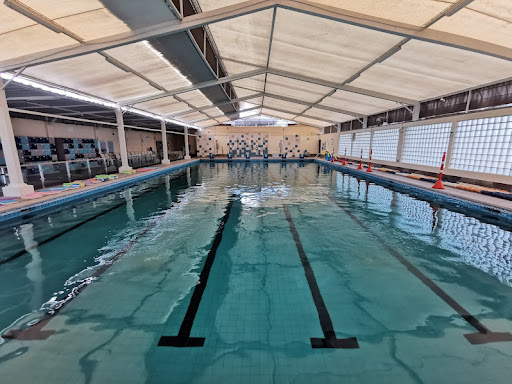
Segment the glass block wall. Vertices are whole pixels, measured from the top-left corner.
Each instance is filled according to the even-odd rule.
[[[397,155],[399,135],[399,128],[392,129],[374,131],[372,143],[373,155],[374,159],[389,161],[396,161]]]
[[[407,163],[431,166],[440,166],[442,161],[443,152],[447,151],[451,130],[452,123],[442,123],[438,124],[434,124],[410,127],[405,130],[404,141],[401,161]]]
[[[500,116],[502,117],[489,118],[461,121],[458,122],[451,155],[450,168],[467,171],[480,172],[511,176],[512,174],[512,116]]]
[[[352,142],[352,134],[350,133],[348,134],[341,134],[339,138],[338,154],[342,156],[345,154],[345,149],[348,156],[352,155],[351,154]]]
[[[370,144],[371,132],[362,132],[354,134],[356,135],[352,144],[352,149],[351,156],[361,156],[361,148],[363,151],[363,158],[369,158]]]

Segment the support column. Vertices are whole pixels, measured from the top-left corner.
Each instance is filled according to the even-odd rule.
[[[162,164],[170,164],[170,161],[168,157],[167,135],[166,130],[166,125],[165,120],[162,119],[161,123],[162,137],[162,143],[163,155]]]
[[[368,116],[363,116],[362,127],[364,129],[368,127]]]
[[[416,103],[415,105],[414,103],[412,117],[412,121],[418,121],[420,117],[420,111],[421,105],[420,103]]]
[[[121,167],[119,168],[119,172],[129,171],[133,169],[128,165],[128,159],[125,133],[123,117],[122,111],[120,107],[116,107],[115,111],[117,122],[119,141],[120,146],[121,162]]]
[[[184,134],[185,151],[185,155],[184,159],[191,159],[189,152],[189,144],[188,131],[188,127],[185,127],[184,130],[185,136]]]
[[[13,131],[12,124],[9,113],[5,92],[4,90],[0,90],[0,137],[9,178],[9,184],[1,189],[5,197],[20,197],[34,192],[34,187],[24,183],[22,173]],[[3,82],[0,78],[0,89],[3,84]]]

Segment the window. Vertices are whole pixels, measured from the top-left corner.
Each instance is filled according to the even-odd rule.
[[[343,156],[345,155],[345,149],[348,156],[349,155],[351,154],[352,137],[352,134],[341,134],[339,138],[338,155]]]
[[[362,132],[360,133],[356,133],[352,148],[352,156],[360,156],[361,154],[361,150],[363,150],[363,158],[369,158],[370,142],[371,133],[369,132]]]
[[[450,168],[468,171],[479,172],[483,172],[508,176],[512,175],[512,116],[501,116],[501,117],[478,119],[458,122],[450,162]]]
[[[407,163],[434,166],[438,167],[441,165],[443,154],[447,149],[451,131],[451,123],[443,123],[439,124],[433,124],[406,128],[404,139],[403,151],[401,161]]]
[[[399,127],[394,129],[378,130],[373,133],[372,147],[373,151],[373,158],[382,160],[391,161],[396,161],[398,144],[399,136]]]

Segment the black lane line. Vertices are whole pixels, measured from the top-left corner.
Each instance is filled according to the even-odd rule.
[[[485,326],[433,281],[424,274],[396,250],[385,242],[383,238],[371,230],[353,214],[340,203],[334,197],[330,196],[331,200],[340,208],[355,222],[364,230],[378,241],[382,246],[414,275],[452,308],[467,322],[479,332],[464,335],[467,340],[472,344],[484,344],[494,342],[499,342],[512,341],[512,334],[507,332],[493,332]]]
[[[174,205],[171,205],[171,207],[165,211],[132,239],[128,244],[119,251],[109,260],[94,272],[91,277],[85,280],[73,289],[64,300],[61,301],[58,306],[54,307],[48,312],[35,324],[25,329],[13,329],[0,336],[5,339],[32,340],[44,340],[51,336],[56,331],[44,331],[43,329],[54,316],[82,292],[94,279],[99,277],[132,248],[137,242],[160,222]]]
[[[76,224],[71,227],[48,238],[40,242],[35,244],[28,248],[26,248],[7,258],[0,261],[0,266],[11,261],[16,259],[22,256],[32,250],[40,246],[50,242],[82,226],[87,223],[92,221],[126,204],[126,200],[124,202],[116,205],[102,212],[83,221]],[[145,194],[153,191],[160,187],[156,187],[143,192],[138,195],[133,197],[132,200],[137,199]]]
[[[289,224],[300,258],[313,299],[317,310],[322,330],[324,334],[324,338],[311,338],[311,342],[312,348],[328,348],[351,349],[360,348],[356,337],[341,339],[337,339],[334,329],[333,324],[322,296],[315,276],[306,254],[303,248],[297,231],[286,204],[284,207],[286,218]]]
[[[190,337],[191,332],[196,315],[200,305],[203,294],[206,288],[209,276],[216,254],[218,248],[221,242],[223,231],[228,220],[235,198],[231,197],[224,216],[219,225],[211,248],[209,252],[195,288],[185,316],[181,325],[177,336],[162,336],[158,342],[158,346],[173,347],[203,347],[206,338]]]

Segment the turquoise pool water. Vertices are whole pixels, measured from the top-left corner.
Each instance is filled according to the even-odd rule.
[[[211,164],[203,163],[113,194],[0,230],[0,363],[0,383],[408,383],[509,383],[512,363],[512,237],[510,229],[468,215],[455,206],[440,206],[310,163],[266,163]]]

